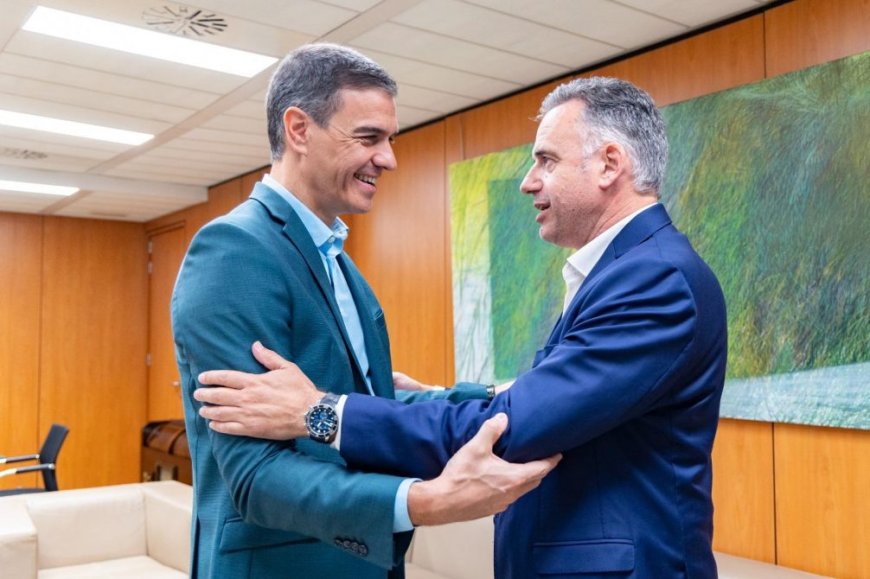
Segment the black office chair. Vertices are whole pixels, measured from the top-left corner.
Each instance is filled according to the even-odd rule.
[[[0,456],[0,465],[12,463],[31,461],[38,461],[40,464],[12,468],[0,471],[0,478],[31,472],[42,472],[44,488],[19,488],[8,490],[0,490],[0,497],[20,494],[57,491],[58,487],[55,468],[57,457],[69,431],[67,427],[59,424],[53,424],[38,454],[34,454],[8,457]]]

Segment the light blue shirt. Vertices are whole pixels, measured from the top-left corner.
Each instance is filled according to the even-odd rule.
[[[335,293],[335,297],[357,362],[366,382],[369,393],[373,395],[365,342],[358,311],[345,277],[337,262],[337,257],[341,252],[349,230],[346,224],[338,217],[330,228],[304,204],[274,178],[267,174],[263,176],[262,183],[281,195],[291,206],[302,222],[317,248]],[[418,479],[406,479],[401,484],[397,492],[394,510],[394,532],[401,532],[413,529],[407,506],[407,497],[410,485]]]

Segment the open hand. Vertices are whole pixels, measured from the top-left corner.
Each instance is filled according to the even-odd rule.
[[[323,395],[299,368],[259,342],[255,342],[252,347],[253,356],[270,371],[262,374],[254,374],[230,370],[213,370],[199,374],[199,382],[210,387],[197,389],[194,393],[195,399],[206,404],[200,408],[199,414],[209,421],[210,428],[220,433],[276,440],[283,440],[308,436],[303,416],[310,406],[320,400]]]
[[[471,520],[501,512],[523,495],[538,486],[542,479],[561,461],[561,455],[522,464],[510,463],[492,453],[493,446],[507,427],[509,418],[504,414],[498,414],[483,423],[477,434],[450,459],[439,477],[428,481],[412,484],[408,498],[409,514],[414,525],[434,525]]]

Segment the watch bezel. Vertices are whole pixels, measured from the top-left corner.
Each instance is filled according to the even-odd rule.
[[[331,443],[336,436],[338,424],[338,417],[335,406],[338,397],[332,394],[327,394],[318,402],[310,407],[303,417],[307,428],[309,437],[315,441],[325,443]],[[323,423],[326,423],[326,428],[322,427]]]

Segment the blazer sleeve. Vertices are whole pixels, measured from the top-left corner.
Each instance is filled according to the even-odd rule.
[[[512,387],[491,401],[468,401],[453,405],[437,401],[423,404],[405,405],[350,395],[343,411],[341,453],[350,465],[369,470],[429,478],[437,475],[451,456],[476,433],[483,421],[501,411],[509,416],[509,426],[496,445],[496,452],[509,461],[522,462],[545,457],[574,448],[654,408],[675,387],[691,362],[687,354],[696,332],[696,306],[688,284],[680,270],[662,261],[640,265],[626,261],[624,265],[594,279],[579,311],[560,340],[539,351],[534,368],[518,377]]]
[[[337,537],[357,537],[367,545],[366,561],[389,569],[403,558],[407,538],[392,532],[394,503],[401,478],[377,474],[365,474],[348,470],[337,452],[310,441],[278,442],[219,434],[209,429],[202,418],[195,414],[196,431],[208,433],[209,448],[235,507],[245,522],[269,528],[296,532],[332,545]],[[290,292],[310,291],[310,287],[295,287],[299,280],[288,280],[276,262],[276,250],[243,228],[220,222],[209,225],[195,237],[176,285],[172,307],[177,354],[182,371],[187,412],[194,415],[201,404],[192,398],[192,391],[201,386],[196,379],[200,372],[213,369],[234,369],[256,373],[265,371],[252,356],[249,348],[256,338],[279,349],[289,343],[293,331]]]
[[[453,403],[456,403],[468,400],[484,400],[488,398],[486,385],[464,382],[442,390],[415,391],[395,390],[396,399],[406,404],[424,402],[435,400],[446,400]]]

